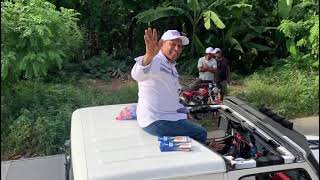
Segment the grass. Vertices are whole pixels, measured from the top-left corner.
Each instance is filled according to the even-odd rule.
[[[299,70],[291,70],[289,71],[283,68],[275,69],[270,68],[263,71],[255,73],[252,75],[241,80],[243,82],[230,88],[229,94],[234,95],[247,101],[256,107],[260,107],[264,106],[272,109],[281,115],[289,119],[319,114],[319,77],[318,73],[312,72],[307,72]]]
[[[200,124],[201,126],[205,127],[207,131],[212,131],[217,129],[218,127],[217,128],[218,122],[218,118],[214,117],[213,113],[209,113],[205,115],[203,119],[195,121],[195,122]]]

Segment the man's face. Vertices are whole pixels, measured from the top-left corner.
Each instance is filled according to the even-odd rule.
[[[216,52],[215,57],[219,59],[221,58],[221,51],[217,51],[219,52]]]
[[[183,47],[181,39],[172,39],[174,40],[170,40],[164,41],[162,42],[161,49],[164,54],[168,59],[171,63],[172,62],[177,59],[180,55]]]
[[[206,56],[208,60],[209,60],[214,57],[214,54],[210,53],[206,53]]]

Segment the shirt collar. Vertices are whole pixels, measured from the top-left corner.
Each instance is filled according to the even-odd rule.
[[[159,57],[160,58],[165,61],[165,62],[169,64],[176,65],[176,60],[172,62],[171,63],[163,53],[160,48],[158,55]]]

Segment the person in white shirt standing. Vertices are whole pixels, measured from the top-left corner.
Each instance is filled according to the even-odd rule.
[[[175,67],[177,58],[180,56],[183,46],[189,44],[189,40],[187,37],[183,36],[176,30],[167,30],[162,36],[158,43],[157,30],[155,29],[148,28],[145,32],[144,38],[146,47],[146,55],[135,58],[136,63],[132,69],[131,74],[132,78],[137,81],[139,90],[138,94],[137,115],[137,120],[140,127],[150,134],[158,136],[188,136],[196,140],[201,143],[205,144],[207,136],[207,132],[206,129],[195,123],[194,123],[187,119],[187,114],[177,112],[177,110],[183,107],[183,105],[179,103],[179,95],[178,95],[180,87],[178,79],[179,75]]]
[[[195,90],[197,89],[198,85],[202,83],[206,83],[213,82],[215,73],[217,70],[217,61],[213,58],[214,56],[213,50],[215,50],[211,47],[208,47],[205,52],[205,54],[203,57],[199,58],[197,67],[199,72],[199,77],[190,87],[190,89]]]
[[[203,80],[204,81],[214,81],[214,74],[217,69],[217,62],[213,57],[214,53],[213,52],[214,49],[212,47],[208,47],[206,50],[206,55],[198,60],[198,65],[197,65],[199,72],[199,79]]]

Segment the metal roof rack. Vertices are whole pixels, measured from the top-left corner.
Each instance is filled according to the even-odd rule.
[[[266,115],[275,121],[279,123],[283,126],[287,128],[292,130],[293,128],[293,122],[291,122],[287,120],[283,117],[274,112],[269,108],[264,107],[260,107],[262,108],[259,108],[259,111]]]

